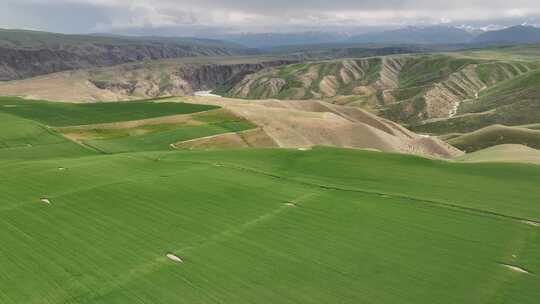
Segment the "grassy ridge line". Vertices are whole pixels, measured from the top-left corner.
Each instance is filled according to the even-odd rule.
[[[460,135],[452,138],[448,140],[448,143],[466,152],[473,152],[494,146],[505,144],[518,144],[530,147],[536,149],[540,149],[540,130],[536,130],[527,128],[515,127],[510,127],[499,125],[493,125],[473,132]]]
[[[468,153],[455,159],[455,160],[459,161],[479,163],[480,162],[489,162],[493,163],[497,162],[516,163],[523,163],[540,165],[540,150],[534,149],[526,146],[513,144],[505,144],[503,145],[498,145],[470,153]]]
[[[406,88],[421,87],[427,85],[432,85],[447,78],[452,74],[462,69],[467,65],[482,62],[480,61],[471,59],[454,57],[436,54],[437,55],[426,55],[414,57],[405,64],[398,76],[399,76],[400,88]]]
[[[459,112],[472,113],[484,112],[502,106],[514,103],[515,101],[511,97],[518,94],[521,97],[535,97],[537,91],[535,90],[540,82],[540,71],[534,70],[501,82],[480,92],[479,99],[463,103],[460,107]]]
[[[480,59],[501,60],[521,61],[526,62],[536,62],[540,60],[540,45],[536,44],[531,44],[527,45],[512,45],[491,47],[480,49],[473,50],[463,51],[457,53],[462,56]]]

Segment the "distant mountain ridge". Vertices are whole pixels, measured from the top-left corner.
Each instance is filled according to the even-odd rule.
[[[214,39],[189,37],[172,37],[150,36],[128,36],[104,33],[86,34],[66,34],[31,30],[9,29],[0,29],[0,47],[24,48],[27,49],[70,47],[82,43],[102,44],[131,45],[158,43],[180,46],[221,47],[221,48],[242,49],[246,47],[231,42]]]
[[[146,60],[169,59],[186,57],[247,55],[259,53],[258,52],[232,43],[215,40],[190,38],[138,37],[82,35],[69,35],[36,31],[14,30],[0,30],[0,80],[12,80],[63,71],[94,67],[109,66]]]
[[[220,40],[228,41],[252,48],[266,48],[278,46],[287,46],[315,44],[337,43],[346,41],[350,37],[346,33],[336,32],[314,32],[301,32],[279,33],[246,33],[222,35],[215,37]]]
[[[370,33],[351,37],[348,42],[363,43],[385,43],[408,44],[457,44],[468,43],[472,41],[474,37],[472,33],[455,27],[443,26],[418,27],[410,26],[405,28],[375,33]]]
[[[284,57],[299,60],[314,60],[351,57],[359,57],[406,53],[424,52],[429,50],[438,51],[494,45],[540,43],[540,28],[529,26],[517,26],[477,34],[457,27],[438,25],[439,26],[411,27],[353,36],[344,32],[255,33],[216,35],[224,40],[209,38],[145,36],[125,36],[109,34],[71,35],[37,31],[0,29],[0,81],[20,79],[62,71],[102,67],[141,61],[206,56],[228,56],[268,54],[272,53]]]
[[[540,43],[540,28],[529,26],[521,25],[495,30],[484,31],[479,29],[475,30],[468,30],[460,27],[440,25],[422,27],[416,26],[410,26],[398,29],[370,32],[356,35],[348,33],[332,32],[264,33],[249,33],[217,36],[221,39],[249,47],[267,49],[283,47],[326,45],[344,46],[351,45],[463,45],[463,47],[490,44],[517,44]]]
[[[521,44],[536,43],[540,43],[540,28],[529,26],[520,25],[494,31],[489,31],[481,34],[474,39],[474,43],[492,43]]]

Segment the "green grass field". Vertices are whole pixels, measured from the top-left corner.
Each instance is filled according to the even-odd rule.
[[[404,155],[322,147],[307,151],[279,149],[259,149],[200,151],[154,151],[104,155],[71,142],[36,121],[28,120],[26,112],[16,115],[0,113],[0,139],[3,145],[25,149],[29,159],[4,154],[9,147],[0,150],[0,303],[415,303],[536,303],[540,295],[540,194],[540,166],[508,164],[461,164]],[[56,145],[56,141],[74,148],[71,154]],[[182,264],[169,259],[167,253],[182,258]],[[515,271],[505,265],[519,267],[529,273]],[[95,119],[90,110],[87,120]]]
[[[136,151],[148,151],[165,150],[169,149],[171,144],[183,141],[209,136],[226,133],[243,131],[253,128],[253,125],[248,122],[242,121],[226,121],[217,123],[211,123],[195,126],[185,126],[177,127],[173,129],[159,132],[159,131],[137,136],[131,136],[109,139],[89,140],[85,140],[84,143],[101,151],[108,153],[133,152]]]
[[[9,114],[0,113],[0,159],[6,160],[19,159],[40,159],[58,157],[65,157],[69,156],[74,157],[94,154],[94,152],[84,148],[77,144],[66,139],[58,133],[42,124]]]
[[[168,115],[187,114],[215,109],[219,107],[207,105],[201,105],[173,102],[169,102],[165,99],[107,103],[91,104],[77,104],[53,102],[49,102],[37,100],[28,100],[12,97],[0,97],[0,112],[12,114],[37,121],[47,125],[57,127],[105,123],[143,119]]]
[[[78,145],[66,139],[51,127],[62,127],[58,130],[63,133],[72,132],[88,125],[137,120],[184,114],[194,114],[193,119],[198,125],[182,124],[160,124],[124,129],[102,127],[98,128],[83,129],[86,136],[91,137],[78,142],[83,145],[103,153],[112,153],[146,151],[169,150],[171,144],[183,141],[225,133],[244,131],[254,127],[251,123],[227,113],[215,112],[208,112],[220,107],[173,102],[166,102],[166,100],[151,100],[115,103],[77,104],[56,103],[16,98],[0,98],[0,118],[4,116],[11,120],[6,120],[6,124],[15,129],[15,133],[5,132],[5,139],[0,132],[0,147],[13,148],[28,147],[45,144],[58,144],[72,146]],[[31,123],[28,119],[36,120]]]

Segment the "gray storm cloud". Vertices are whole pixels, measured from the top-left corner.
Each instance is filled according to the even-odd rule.
[[[0,27],[32,28],[65,32],[81,32],[114,31],[114,29],[175,27],[182,28],[219,28],[240,31],[296,30],[306,28],[320,29],[343,26],[376,26],[474,22],[488,23],[494,20],[509,20],[513,22],[535,22],[540,14],[540,0],[516,0],[512,1],[492,0],[447,1],[409,0],[372,0],[368,1],[348,0],[325,1],[321,0],[274,0],[270,1],[250,0],[106,0],[0,0]]]

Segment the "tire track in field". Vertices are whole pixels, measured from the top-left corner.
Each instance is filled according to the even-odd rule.
[[[177,256],[184,260],[184,263],[189,263],[189,260],[185,260],[183,254],[196,249],[217,243],[241,234],[253,227],[271,220],[283,213],[288,209],[296,208],[288,204],[293,204],[296,206],[301,206],[301,203],[306,201],[311,198],[318,196],[324,192],[319,190],[319,191],[307,193],[299,197],[289,201],[283,201],[280,206],[270,211],[244,223],[238,226],[207,237],[198,244],[171,251],[163,251],[163,254],[152,260],[138,266],[132,269],[128,273],[109,285],[107,288],[98,291],[89,299],[101,298],[138,278],[148,275],[157,271],[164,266],[176,266],[169,259],[166,254],[169,253]],[[186,283],[192,285],[186,278],[183,279]]]
[[[200,243],[196,245],[189,246],[173,252],[175,253],[182,254],[197,248],[204,247],[224,240],[235,236],[240,235],[251,228],[260,224],[271,220],[287,210],[290,209],[301,206],[301,203],[309,199],[320,195],[322,191],[307,193],[293,200],[284,202],[277,208],[259,216],[241,225],[221,232],[207,238]]]

